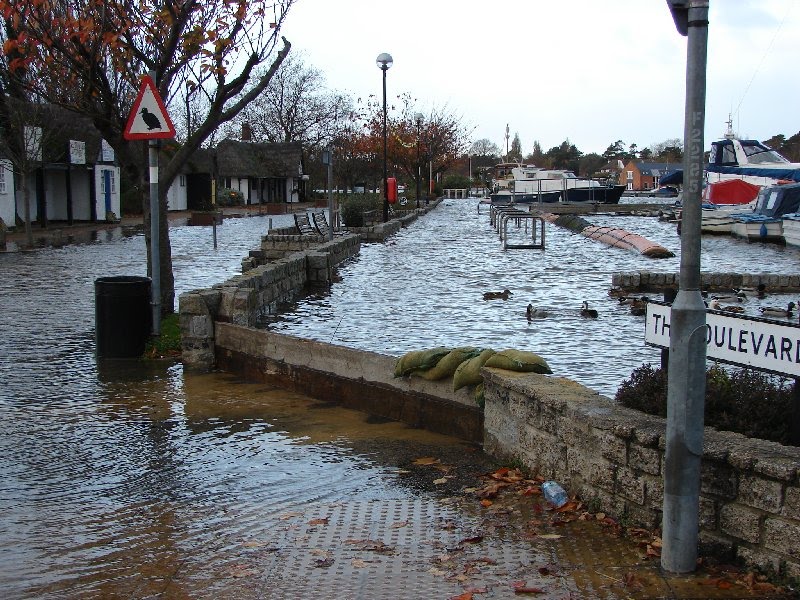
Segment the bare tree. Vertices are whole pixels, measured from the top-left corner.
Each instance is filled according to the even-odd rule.
[[[186,141],[159,170],[160,244],[162,297],[161,302],[164,313],[174,311],[174,283],[166,211],[166,192],[188,159],[221,124],[232,120],[264,90],[291,48],[290,44],[278,34],[294,0],[35,0],[0,0],[0,13],[4,18],[0,80],[11,80],[34,96],[89,116],[97,129],[114,149],[129,181],[137,182],[142,191],[144,216],[149,223],[146,144],[126,141],[122,135],[139,85],[139,76],[152,71],[158,91],[170,109],[176,109],[191,94],[196,94],[203,111],[188,119]],[[148,226],[146,235],[149,255],[151,247]],[[271,65],[260,72],[261,65]]]

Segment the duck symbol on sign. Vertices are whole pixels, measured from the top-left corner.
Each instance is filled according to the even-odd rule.
[[[148,130],[161,129],[162,125],[158,117],[154,114],[148,111],[148,109],[143,107],[140,112],[144,121],[148,128]]]

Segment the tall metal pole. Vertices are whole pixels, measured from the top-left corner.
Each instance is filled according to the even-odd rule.
[[[333,155],[332,151],[328,151],[327,178],[328,200],[329,225],[328,232],[328,239],[329,241],[333,240],[334,234],[334,228],[337,222],[337,218],[334,212],[334,203],[332,187],[332,169]]]
[[[683,573],[695,570],[698,544],[700,472],[703,444],[706,349],[706,311],[700,291],[701,188],[704,166],[703,161],[709,0],[667,0],[679,31],[688,36],[684,141],[684,179],[679,290],[671,309],[667,412],[666,449],[664,472],[663,531],[662,567],[668,572]]]
[[[384,193],[383,208],[383,222],[386,223],[389,219],[388,187],[387,154],[387,113],[386,74],[389,67],[385,64],[381,66],[383,77],[382,76],[383,83],[383,189]]]
[[[160,332],[161,292],[160,287],[160,216],[158,192],[158,179],[159,175],[158,158],[158,139],[150,139],[148,149],[149,169],[150,216],[151,224],[150,232],[151,238],[151,259],[152,335],[159,336]]]

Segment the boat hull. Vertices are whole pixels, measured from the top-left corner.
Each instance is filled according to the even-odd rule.
[[[737,218],[735,223],[733,224],[731,234],[736,237],[747,239],[749,241],[784,241],[783,228],[783,221],[780,219],[756,219],[751,217],[749,218]]]
[[[508,204],[512,203],[516,204],[549,203],[560,202],[561,191],[550,191],[538,193],[521,192],[507,193],[500,193],[490,194],[490,199],[493,204]]]
[[[783,235],[785,243],[792,246],[800,246],[800,219],[796,218],[783,218]]]
[[[623,185],[616,185],[608,187],[577,187],[567,189],[566,193],[568,202],[590,202],[606,204],[618,204],[623,192],[627,187]]]

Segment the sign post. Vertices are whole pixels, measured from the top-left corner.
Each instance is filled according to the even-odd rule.
[[[150,218],[152,300],[152,335],[160,336],[161,299],[160,272],[160,206],[158,192],[158,140],[175,138],[175,129],[156,87],[152,74],[142,77],[140,87],[123,134],[126,140],[149,140],[148,162],[149,166]]]
[[[669,357],[666,444],[664,469],[663,534],[662,566],[667,572],[682,573],[695,571],[698,550],[700,471],[703,448],[706,346],[702,335],[705,330],[705,309],[700,290],[700,253],[701,187],[704,165],[704,133],[709,0],[667,0],[678,31],[687,37],[686,89],[684,135],[684,186],[679,289],[672,308],[672,331]]]

